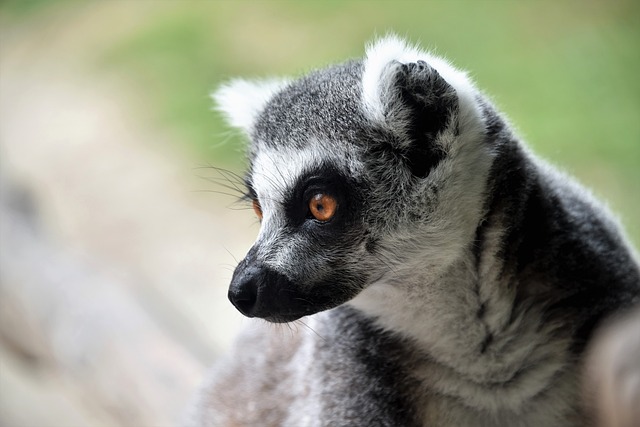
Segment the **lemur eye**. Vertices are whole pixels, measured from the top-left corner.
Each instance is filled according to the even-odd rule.
[[[259,201],[256,199],[254,199],[252,203],[252,206],[255,213],[259,220],[262,220],[263,216],[262,210]]]
[[[333,197],[327,194],[320,194],[315,195],[309,202],[309,209],[311,214],[316,220],[324,222],[329,221],[335,214],[338,205],[337,200]]]

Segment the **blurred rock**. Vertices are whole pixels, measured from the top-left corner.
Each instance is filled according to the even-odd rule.
[[[13,390],[2,397],[2,421],[12,425],[20,425],[20,420],[33,415],[47,421],[47,425],[114,425],[115,420],[120,425],[174,425],[203,373],[203,366],[172,337],[163,331],[143,310],[128,291],[129,285],[112,277],[97,261],[76,255],[52,243],[33,223],[34,215],[25,216],[20,206],[12,205],[13,190],[7,191],[4,178],[0,201],[0,266],[0,300],[2,304],[0,334],[2,339],[3,385]],[[77,404],[76,409],[61,411],[60,401],[65,401],[67,406]],[[90,412],[93,419],[78,423],[84,417],[83,412]],[[19,379],[22,374],[29,378],[23,385]],[[22,392],[13,393],[17,386]]]
[[[111,32],[114,22],[92,13],[90,22],[84,19],[82,7],[69,16],[58,16],[43,26],[34,25],[3,31],[0,71],[0,425],[9,427],[54,426],[176,426],[206,370],[233,338],[242,318],[226,300],[226,290],[235,260],[231,254],[243,255],[255,231],[249,227],[251,217],[225,208],[232,201],[196,191],[212,189],[212,184],[196,178],[198,162],[179,151],[170,136],[156,130],[135,114],[135,92],[128,89],[125,82],[90,73],[83,64],[95,48],[94,37],[102,44]]]

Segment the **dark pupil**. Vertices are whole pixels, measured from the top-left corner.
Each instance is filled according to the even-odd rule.
[[[319,202],[317,202],[316,205],[316,209],[320,212],[322,212],[324,209],[323,204]]]

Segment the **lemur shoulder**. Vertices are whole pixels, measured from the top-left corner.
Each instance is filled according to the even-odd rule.
[[[246,316],[259,319],[241,335],[229,356],[219,363],[202,391],[192,422],[206,426],[588,426],[579,390],[582,361],[593,332],[603,320],[640,301],[640,273],[638,261],[611,214],[581,186],[531,153],[504,119],[465,74],[442,59],[411,46],[393,35],[370,44],[364,58],[332,66],[293,80],[233,81],[221,87],[213,96],[231,125],[244,131],[250,140],[245,187],[262,224],[255,243],[234,271],[228,298]],[[294,322],[290,328],[278,328],[270,323]]]

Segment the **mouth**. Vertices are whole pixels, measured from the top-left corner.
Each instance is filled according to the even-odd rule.
[[[293,322],[302,318],[306,316],[306,314],[301,315],[285,314],[277,314],[279,315],[274,315],[262,318],[264,320],[271,323],[281,324]]]
[[[258,293],[254,305],[248,310],[246,306],[234,304],[239,311],[246,316],[252,318],[259,318],[272,323],[287,323],[295,321],[303,317],[315,314],[338,305],[339,303],[331,301],[314,302],[312,298],[306,295],[303,297],[299,293],[291,291],[291,288],[276,290],[274,284],[270,283],[264,287],[269,289]],[[232,303],[235,301],[230,297]]]

